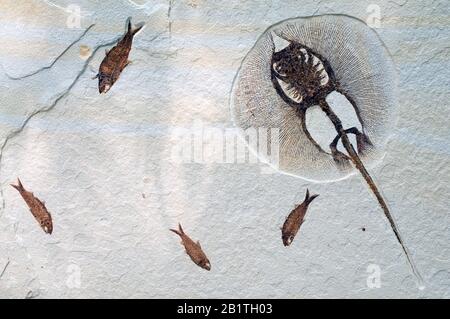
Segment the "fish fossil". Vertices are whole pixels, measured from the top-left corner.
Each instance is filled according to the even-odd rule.
[[[314,195],[310,196],[309,190],[307,188],[306,195],[304,201],[293,210],[288,216],[285,221],[281,230],[282,232],[282,239],[284,246],[288,246],[292,243],[302,224],[310,203],[320,195]]]
[[[113,48],[106,52],[106,55],[101,64],[98,73],[94,78],[98,78],[99,94],[108,92],[110,89],[118,79],[121,73],[130,62],[128,59],[132,44],[133,39],[136,33],[142,29],[143,25],[132,29],[131,19],[128,22],[128,28],[126,33],[120,41]]]
[[[194,263],[204,269],[209,270],[211,269],[211,265],[206,255],[203,251],[199,241],[195,242],[187,235],[183,231],[181,224],[179,224],[179,230],[171,229],[169,230],[175,233],[181,237],[181,244],[184,245],[186,252]]]
[[[26,190],[21,183],[20,179],[18,179],[17,185],[11,184],[11,186],[18,190],[20,194],[28,206],[31,212],[42,228],[46,233],[51,234],[53,230],[53,226],[51,214],[48,211],[46,207],[44,202],[35,197],[33,193]]]
[[[262,127],[279,128],[279,169],[284,172],[312,180],[336,180],[349,175],[352,165],[362,176],[375,196],[407,258],[413,272],[420,283],[422,279],[402,239],[388,206],[361,158],[368,162],[381,154],[395,117],[396,99],[396,71],[389,54],[376,33],[361,20],[342,15],[323,15],[285,20],[271,27],[262,35],[243,61],[234,83],[231,99],[231,109],[234,123],[244,130],[251,127]],[[313,110],[322,111],[325,116],[321,126],[330,125],[335,129],[337,135],[329,146],[329,151],[322,147],[308,129],[307,114]],[[344,95],[361,127],[345,127],[329,101],[330,93]],[[356,151],[348,135],[355,135],[357,147]],[[276,47],[281,41],[285,44],[280,50]],[[344,148],[344,152],[338,149],[339,140]]]

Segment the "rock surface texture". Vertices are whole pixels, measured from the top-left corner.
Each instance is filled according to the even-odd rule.
[[[5,298],[228,298],[367,297],[450,298],[450,127],[447,122],[450,117],[450,6],[443,0],[427,5],[418,0],[378,1],[287,1],[125,0],[121,1],[1,0],[0,9],[2,44],[0,65],[0,297]],[[233,125],[230,113],[230,90],[242,60],[267,27],[288,18],[330,13],[347,14],[367,22],[376,29],[396,64],[399,82],[397,117],[381,160],[370,170],[384,194],[424,281],[420,289],[382,212],[358,174],[339,181],[316,183],[270,170],[265,163],[218,159],[217,137],[222,138]],[[97,81],[92,80],[106,52],[124,33],[128,16],[134,23],[145,22],[145,28],[135,37],[128,65],[107,95],[98,95]],[[288,249],[282,245],[279,229],[288,213],[303,200],[306,188],[321,195],[310,208],[300,234]],[[51,237],[43,232],[16,191],[8,185],[19,177],[51,210],[54,227]],[[179,223],[201,243],[214,267],[209,273],[189,261],[175,236],[168,231]],[[183,138],[194,145],[192,159],[180,158],[177,151]],[[203,131],[200,145],[196,138]]]

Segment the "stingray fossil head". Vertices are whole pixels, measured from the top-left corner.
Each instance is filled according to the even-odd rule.
[[[286,101],[291,104],[304,105],[312,105],[316,103],[318,99],[322,98],[334,90],[334,74],[328,62],[322,57],[307,47],[297,42],[290,42],[288,46],[272,55],[271,68],[272,82],[279,95],[284,96],[289,99]]]
[[[234,82],[231,100],[231,107],[233,119],[236,125],[244,130],[251,127],[279,128],[279,159],[278,168],[283,172],[312,180],[337,180],[349,176],[355,170],[342,170],[336,158],[331,145],[331,151],[320,146],[307,129],[308,112],[312,112],[321,100],[326,100],[331,92],[335,91],[345,96],[349,103],[351,111],[355,113],[362,131],[357,137],[361,143],[360,152],[370,145],[372,151],[366,153],[366,160],[369,166],[382,157],[384,148],[396,115],[396,75],[395,68],[388,52],[376,33],[361,20],[342,15],[324,15],[290,19],[279,23],[267,29],[244,59]],[[282,49],[276,48],[277,38],[288,44]],[[329,125],[328,121],[318,125]],[[352,134],[350,128],[347,133]]]

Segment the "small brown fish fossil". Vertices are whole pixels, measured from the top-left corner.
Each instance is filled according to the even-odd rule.
[[[142,29],[143,25],[138,27],[134,29],[132,28],[131,19],[128,22],[128,29],[126,33],[116,46],[115,46],[110,50],[106,52],[106,55],[101,64],[99,70],[99,72],[94,79],[98,77],[99,83],[98,85],[100,94],[108,92],[109,90],[118,79],[121,73],[124,69],[130,62],[128,58],[131,49],[133,38],[136,33]]]
[[[289,214],[284,223],[282,229],[282,238],[284,246],[289,246],[293,241],[303,222],[309,205],[315,198],[319,196],[318,194],[310,196],[308,189],[303,203],[299,205]]]
[[[203,251],[199,241],[195,242],[188,236],[184,232],[182,228],[181,224],[179,224],[179,230],[171,229],[169,230],[175,233],[181,237],[181,244],[184,245],[186,253],[187,253],[193,262],[202,268],[209,271],[211,269],[211,265],[208,259]]]
[[[35,197],[33,193],[25,190],[21,182],[18,178],[18,185],[11,184],[11,186],[18,190],[19,192],[30,209],[31,212],[42,228],[46,233],[51,234],[53,230],[52,218],[46,207],[44,202],[40,201],[37,197]]]

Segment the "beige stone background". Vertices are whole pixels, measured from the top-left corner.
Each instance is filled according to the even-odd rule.
[[[3,0],[0,4],[0,32],[2,41],[0,80],[0,298],[120,298],[216,298],[287,298],[350,297],[413,298],[450,297],[449,200],[450,185],[449,72],[450,5],[445,0],[427,1],[212,1],[204,0],[130,1],[22,1]],[[261,163],[176,163],[171,156],[178,128],[191,128],[196,123],[221,129],[233,127],[229,109],[230,90],[241,61],[264,30],[283,19],[326,13],[344,13],[372,23],[394,58],[399,74],[398,118],[381,163],[372,170],[389,203],[408,246],[424,278],[425,287],[420,289],[381,210],[358,175],[335,183],[315,183],[278,173],[268,174]],[[136,38],[130,58],[133,62],[107,95],[98,95],[97,82],[92,80],[105,52],[121,36],[128,16],[147,25]],[[303,198],[306,187],[321,195],[311,207],[299,235],[289,249],[282,246],[279,228],[288,212]],[[43,233],[15,190],[8,185],[18,177],[45,202],[54,217],[55,229],[51,237]],[[191,263],[175,235],[167,231],[180,221],[192,238],[200,240],[213,265],[209,273]],[[368,286],[374,267],[380,267],[380,287]]]

